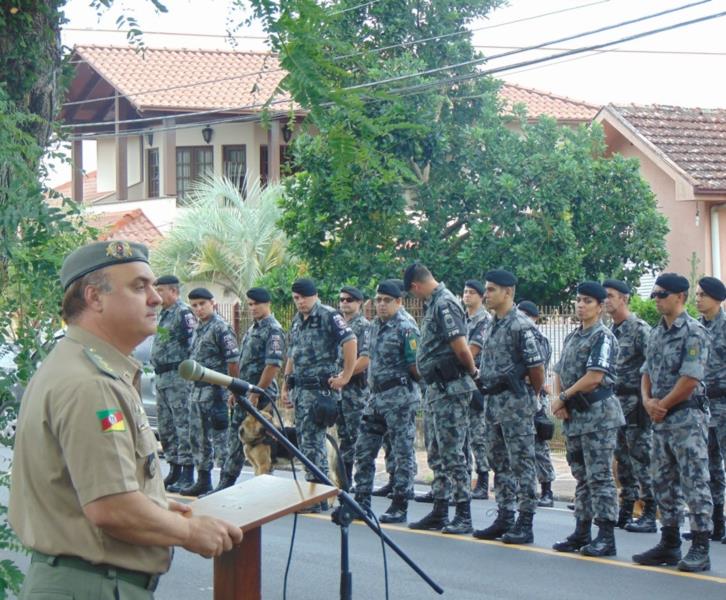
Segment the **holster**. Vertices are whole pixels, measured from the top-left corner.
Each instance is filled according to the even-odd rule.
[[[639,399],[635,407],[626,417],[626,425],[633,425],[645,430],[650,426],[651,422],[650,416],[648,414],[642,401],[642,398],[638,395]]]
[[[376,435],[383,435],[386,433],[387,427],[384,417],[375,412],[371,414],[363,414],[361,418],[361,432]]]
[[[605,399],[612,394],[612,388],[608,387],[600,387],[589,393],[585,393],[579,392],[572,396],[566,403],[568,410],[573,409],[580,411],[586,411],[595,403]]]
[[[361,390],[367,388],[367,370],[358,374],[352,375],[346,387],[357,388]]]
[[[214,430],[221,431],[227,429],[229,422],[229,413],[227,404],[224,397],[224,392],[220,389],[218,395],[216,392],[210,411],[210,419],[211,425]]]
[[[328,390],[325,390],[316,392],[315,398],[312,404],[312,421],[319,426],[330,427],[336,423],[338,412],[336,397]]]
[[[472,393],[470,404],[471,409],[477,412],[483,412],[484,408],[484,396],[480,390],[476,388]]]
[[[546,413],[543,407],[535,413],[534,421],[536,436],[539,441],[544,442],[551,440],[554,435],[555,427],[554,423]]]

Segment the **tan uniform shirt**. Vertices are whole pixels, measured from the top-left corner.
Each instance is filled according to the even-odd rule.
[[[140,491],[163,509],[168,507],[155,448],[156,442],[134,384],[135,377],[139,374],[139,364],[97,337],[78,327],[70,326],[66,335],[51,352],[32,379],[22,399],[16,434],[9,506],[9,521],[20,539],[26,546],[47,554],[78,556],[90,561],[151,573],[161,573],[169,570],[171,555],[170,548],[134,545],[114,538],[92,524],[84,515],[82,507],[95,500],[112,494]]]

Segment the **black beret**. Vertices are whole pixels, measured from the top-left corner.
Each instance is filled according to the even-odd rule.
[[[267,303],[271,302],[271,298],[270,294],[267,289],[260,287],[256,287],[254,288],[250,288],[246,293],[247,298],[260,303]]]
[[[396,298],[400,298],[403,292],[399,283],[398,280],[392,279],[388,279],[380,282],[377,288],[378,293],[382,294]]]
[[[470,279],[465,281],[465,287],[473,289],[481,296],[485,294],[484,285],[478,280],[474,279]]]
[[[134,242],[114,240],[95,242],[85,245],[75,250],[64,259],[60,273],[60,280],[64,290],[68,288],[73,282],[94,271],[113,265],[134,262],[144,262],[148,264],[148,248],[142,244]]]
[[[388,281],[393,282],[397,285],[398,285],[402,293],[406,291],[405,290],[404,283],[402,279],[392,278],[392,279],[385,280]]]
[[[689,283],[687,278],[676,273],[663,273],[656,279],[655,284],[667,291],[674,293],[686,292],[689,288]]]
[[[599,282],[593,281],[586,281],[581,283],[577,287],[577,293],[583,295],[591,297],[601,302],[607,297],[607,293],[604,287]]]
[[[172,275],[165,275],[160,277],[155,281],[154,285],[180,285],[180,280],[176,276]]]
[[[632,290],[628,284],[620,280],[612,279],[607,279],[603,281],[602,286],[605,288],[610,288],[615,290],[623,294],[629,295],[632,294]]]
[[[302,278],[295,281],[292,285],[292,292],[298,294],[302,296],[307,297],[313,296],[317,294],[317,289],[315,284],[312,279]]]
[[[522,300],[518,305],[518,309],[523,312],[532,317],[535,318],[539,316],[539,310],[537,306],[534,302],[527,300]]]
[[[200,288],[195,288],[189,292],[188,296],[189,300],[200,299],[212,300],[213,296],[211,292],[207,289],[202,287],[198,287]]]
[[[723,302],[726,298],[726,288],[720,280],[714,277],[707,276],[702,278],[698,281],[698,284],[707,295],[721,302]]]
[[[343,286],[340,291],[342,293],[346,293],[358,301],[363,301],[364,297],[363,293],[357,288],[353,286]]]
[[[403,280],[403,288],[407,293],[410,289],[413,282],[414,273],[416,269],[421,263],[417,262],[414,262],[405,269]]]
[[[507,270],[499,269],[489,270],[485,275],[485,280],[496,284],[497,285],[505,287],[515,287],[518,281],[515,275]]]

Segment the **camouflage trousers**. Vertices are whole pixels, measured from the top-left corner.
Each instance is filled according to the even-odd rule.
[[[707,427],[704,418],[701,424],[686,423],[680,426],[674,425],[667,429],[654,428],[652,462],[651,466],[653,478],[654,490],[661,516],[661,525],[679,527],[684,517],[682,509],[685,500],[689,510],[691,531],[710,531],[712,527],[712,519],[713,503],[709,487]]]
[[[224,464],[227,457],[227,444],[228,412],[226,400],[226,392],[218,386],[208,386],[201,387],[194,386],[190,402],[190,442],[195,466],[198,470],[211,471],[215,461],[221,468]]]
[[[654,499],[653,484],[651,470],[651,457],[653,441],[652,426],[642,427],[633,424],[623,426],[618,429],[615,453],[615,458],[617,462],[617,476],[621,487],[620,496],[621,504],[631,504],[639,498],[645,502],[649,502]]]
[[[326,427],[315,423],[313,417],[314,403],[319,391],[299,388],[294,388],[293,395],[295,424],[298,440],[298,446],[302,453],[320,470],[326,475],[328,472],[328,462],[325,441]],[[318,480],[306,467],[306,480],[311,481]],[[330,391],[335,399],[338,395],[335,391]]]
[[[336,423],[341,457],[344,464],[353,464],[356,457],[356,442],[359,432],[362,415],[368,399],[368,388],[361,388],[354,386],[350,388],[344,388],[341,393],[341,399],[338,405],[338,417]]]
[[[612,471],[612,463],[615,449],[618,428],[611,428],[566,438],[567,460],[576,482],[575,497],[575,517],[580,520],[616,521],[618,511],[617,492]]]
[[[726,406],[724,406],[726,399],[722,398],[716,401],[720,403],[716,405],[712,402],[712,408],[711,419],[709,424],[708,445],[709,464],[710,484],[709,484],[714,504],[724,505],[726,482],[726,477],[724,471],[724,459],[726,459]]]
[[[428,463],[433,472],[432,492],[435,500],[448,500],[452,494],[455,502],[469,501],[471,490],[471,476],[465,453],[465,440],[468,429],[469,406],[471,397],[469,392],[454,395],[443,392],[435,386],[430,386],[427,391],[425,417],[428,411],[429,424],[424,429],[428,431],[427,448]]]
[[[402,406],[379,411],[368,408],[364,414],[356,446],[355,469],[355,485],[356,493],[370,494],[372,490],[375,473],[375,460],[382,445],[384,436],[388,436],[390,447],[390,459],[394,466],[393,473],[393,495],[404,496],[412,489],[415,472],[412,468],[411,458],[414,452],[415,430],[415,408],[410,406]]]
[[[227,457],[223,465],[221,472],[221,477],[225,476],[237,478],[240,474],[244,465],[245,457],[243,444],[239,438],[239,429],[241,424],[247,415],[247,411],[238,404],[235,404],[231,414],[230,425],[227,434]]]
[[[166,460],[170,463],[187,466],[193,465],[193,461],[190,442],[189,421],[189,404],[192,385],[187,381],[177,377],[171,385],[162,388],[156,387],[157,418],[159,435]]]
[[[541,440],[535,436],[534,450],[535,452],[535,465],[537,481],[541,484],[551,482],[555,480],[556,476],[554,468],[551,459],[549,443]]]
[[[534,424],[530,422],[530,427],[523,427],[519,421],[511,421],[500,423],[487,420],[488,432],[489,464],[494,473],[493,488],[498,508],[512,511],[518,508],[522,512],[535,513],[537,506],[537,487],[534,444]]]
[[[469,406],[469,428],[467,438],[467,448],[466,452],[467,460],[470,470],[473,466],[476,472],[489,471],[487,436],[487,426],[484,411],[475,409]]]

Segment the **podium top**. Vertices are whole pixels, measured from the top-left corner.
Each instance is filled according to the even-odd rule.
[[[213,516],[237,525],[245,532],[324,500],[337,496],[339,490],[335,487],[304,481],[297,482],[293,480],[267,475],[259,475],[243,482],[197,500],[191,503],[192,514]]]

